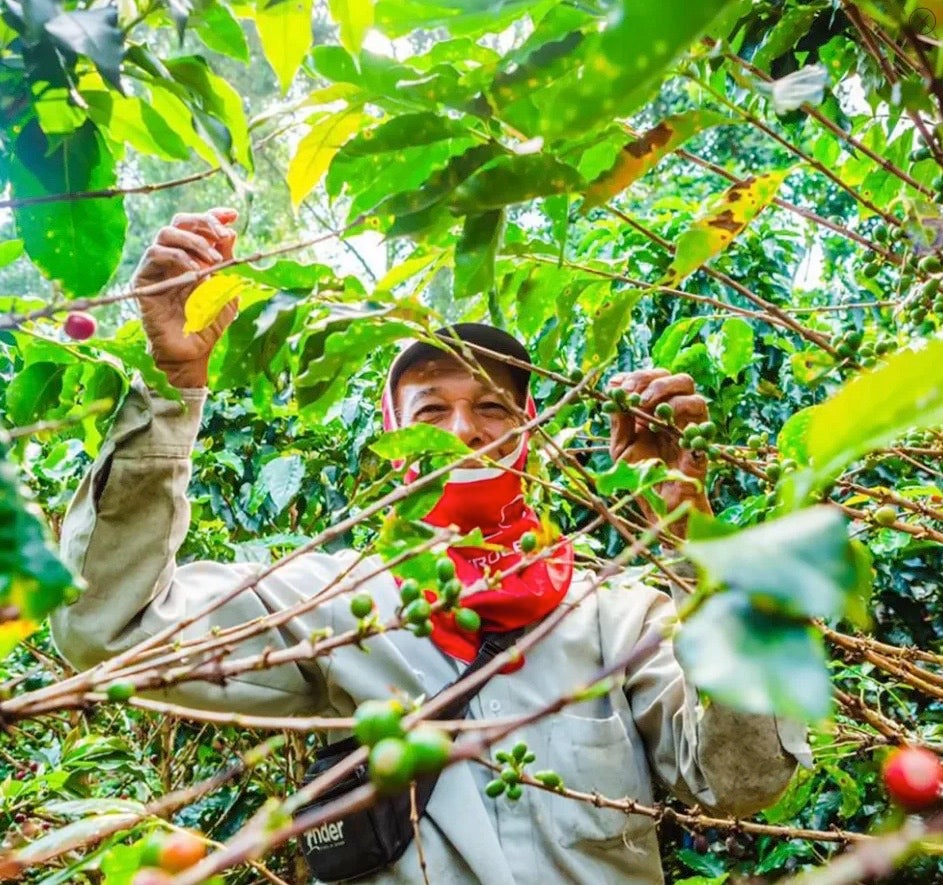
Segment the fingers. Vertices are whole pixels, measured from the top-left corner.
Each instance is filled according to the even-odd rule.
[[[143,262],[146,266],[148,271],[159,269],[164,272],[160,275],[165,279],[185,272],[202,270],[203,266],[185,249],[173,246],[158,244],[154,244],[145,251]]]
[[[168,247],[174,247],[188,252],[191,256],[201,260],[210,266],[223,261],[223,255],[204,237],[181,228],[175,227],[165,227],[160,230],[156,239],[156,244]]]
[[[675,426],[680,429],[694,423],[703,423],[709,420],[707,401],[700,395],[695,394],[674,397],[668,401],[672,406]]]
[[[232,250],[236,237],[236,232],[226,225],[234,221],[238,216],[234,209],[218,208],[205,213],[179,213],[173,217],[171,226],[194,233],[204,238],[213,246],[219,250],[225,260],[232,257]]]
[[[621,387],[629,393],[642,391],[657,378],[671,375],[666,369],[657,368],[655,369],[638,370],[627,373],[617,373],[609,380],[609,386],[615,388]]]
[[[656,377],[640,391],[641,395],[640,408],[649,411],[662,402],[668,402],[672,397],[695,394],[693,378],[685,373]]]

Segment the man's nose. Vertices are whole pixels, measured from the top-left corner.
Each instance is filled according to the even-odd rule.
[[[459,402],[454,405],[451,417],[449,430],[471,448],[477,448],[485,444],[473,410],[469,403]]]

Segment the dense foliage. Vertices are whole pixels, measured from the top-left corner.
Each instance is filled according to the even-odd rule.
[[[192,525],[179,559],[271,562],[380,501],[397,485],[396,458],[449,452],[441,438],[381,437],[377,401],[397,341],[460,319],[487,319],[520,335],[542,370],[533,387],[540,410],[555,406],[588,374],[592,383],[543,425],[531,464],[533,505],[563,532],[581,532],[596,516],[591,489],[614,507],[663,479],[657,468],[611,470],[602,380],[614,371],[653,365],[691,374],[709,401],[713,427],[698,438],[712,458],[708,486],[718,521],[692,519],[687,553],[701,568],[701,589],[677,643],[684,662],[716,699],[811,720],[815,770],[801,771],[777,806],[738,827],[669,813],[661,826],[668,880],[719,883],[739,874],[777,878],[825,863],[855,833],[897,829],[902,815],[889,804],[878,773],[889,746],[905,742],[940,749],[943,497],[941,489],[943,165],[943,7],[934,0],[787,0],[623,2],[334,0],[239,4],[216,0],[130,0],[118,4],[0,0],[0,226],[0,446],[0,724],[0,828],[6,850],[33,842],[29,881],[127,883],[141,862],[144,833],[171,823],[228,841],[269,797],[291,793],[317,734],[291,734],[207,794],[187,796],[158,814],[146,803],[214,776],[265,738],[260,732],[161,715],[83,686],[80,697],[45,710],[30,699],[71,674],[50,643],[42,618],[79,590],[52,552],[63,513],[135,372],[168,397],[177,396],[150,358],[127,281],[149,238],[177,212],[231,204],[241,211],[238,255],[190,298],[196,328],[237,294],[241,313],[215,352],[191,487]],[[413,524],[423,500],[398,503],[396,521],[380,506],[326,543],[394,554],[424,538]],[[593,567],[621,553],[642,522],[623,513],[578,537],[578,556]],[[925,881],[943,870],[924,844],[894,881]],[[85,342],[67,337],[62,320],[74,308],[93,312],[99,331]],[[263,861],[287,881],[305,881],[290,841]],[[673,544],[664,537],[636,560],[656,564]],[[434,558],[421,555],[398,571],[424,577]],[[240,865],[228,881],[259,881],[258,865]]]

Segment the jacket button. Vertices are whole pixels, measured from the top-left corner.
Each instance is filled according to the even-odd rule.
[[[495,713],[499,712],[501,709],[501,703],[497,700],[490,700],[489,707],[492,712]]]

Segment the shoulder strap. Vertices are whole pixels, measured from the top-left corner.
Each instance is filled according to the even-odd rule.
[[[463,670],[458,679],[444,686],[434,697],[445,691],[466,677],[481,669],[500,653],[506,650],[524,633],[523,628],[501,633],[489,633],[485,635],[475,659]],[[439,719],[457,719],[464,718],[467,714],[469,701],[478,694],[483,687],[483,684],[469,689],[461,694],[434,718]]]

